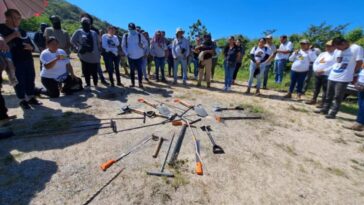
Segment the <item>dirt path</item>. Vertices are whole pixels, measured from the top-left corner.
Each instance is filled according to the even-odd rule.
[[[171,87],[163,84],[147,85],[145,90],[115,88],[108,90],[104,87],[56,100],[43,99],[44,106],[28,112],[13,123],[13,127],[17,133],[43,130],[48,127],[57,128],[74,120],[104,118],[117,116],[120,106],[126,103],[148,110],[151,109],[136,102],[139,97],[171,103],[174,98],[180,98],[195,104],[202,103],[211,115],[196,126],[212,125],[215,141],[224,148],[226,155],[216,155],[212,153],[210,141],[200,129],[197,136],[201,141],[201,154],[204,164],[204,176],[194,175],[194,146],[190,132],[186,135],[179,158],[179,166],[173,168],[167,167],[166,171],[176,173],[176,178],[170,179],[147,176],[144,172],[158,170],[167,149],[167,143],[163,145],[159,158],[151,158],[156,142],[150,142],[139,151],[127,157],[106,172],[102,172],[99,167],[101,163],[117,156],[150,133],[169,138],[174,132],[178,134],[180,128],[166,125],[115,134],[106,129],[62,136],[20,137],[0,141],[0,204],[83,204],[99,188],[121,168],[125,168],[122,174],[101,192],[91,204],[364,204],[364,139],[358,138],[350,131],[343,129],[341,125],[351,123],[355,116],[340,113],[338,120],[327,120],[322,116],[313,113],[314,108],[297,101],[281,101],[282,93],[263,91],[263,97],[242,95],[243,89],[240,85],[230,93],[221,92],[222,83],[215,83],[212,91],[196,88]],[[265,120],[227,121],[223,123],[216,123],[212,109],[214,105],[227,106],[235,106],[241,104],[250,109],[234,115],[263,115]],[[23,112],[16,105],[17,101],[9,87],[5,87],[10,113],[22,116]],[[118,130],[143,124],[140,120],[118,121]],[[158,122],[162,119],[151,119],[147,123]],[[128,86],[130,80],[124,79],[124,83]],[[230,116],[235,113],[223,113]]]

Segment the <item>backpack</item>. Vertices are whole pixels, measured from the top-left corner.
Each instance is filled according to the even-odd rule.
[[[127,49],[128,47],[128,32],[125,37],[125,43]],[[138,33],[138,39],[139,45],[141,42],[141,35],[142,34]]]
[[[93,50],[93,38],[92,33],[91,31],[86,34],[86,40],[82,42],[82,43],[80,47],[79,52],[80,54],[91,53]]]

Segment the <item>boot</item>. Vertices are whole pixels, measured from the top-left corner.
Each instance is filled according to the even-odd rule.
[[[246,94],[250,94],[250,92],[251,88],[249,87],[248,87],[245,93]]]
[[[210,82],[207,82],[207,88],[210,88]]]
[[[257,87],[255,95],[258,96],[261,94],[260,91],[259,87],[258,89]]]
[[[289,92],[283,97],[288,99],[292,98],[292,93]]]

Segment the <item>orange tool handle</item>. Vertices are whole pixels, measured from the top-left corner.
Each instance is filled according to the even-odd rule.
[[[182,126],[183,124],[184,123],[180,120],[174,120],[173,122],[172,120],[172,125],[175,126]]]
[[[104,171],[105,171],[115,163],[117,162],[114,160],[108,160],[108,161],[104,163],[99,167]]]
[[[143,103],[152,107],[155,108],[158,106],[156,105],[155,105],[147,101],[142,98],[139,98],[138,101],[139,102]]]
[[[203,175],[203,171],[202,164],[201,162],[196,162],[196,169],[195,170],[197,175]]]
[[[215,116],[216,121],[220,123],[222,119],[221,118],[220,116]]]
[[[190,108],[194,106],[189,104],[190,103],[185,102],[180,99],[176,99],[173,101],[181,104],[185,106]]]

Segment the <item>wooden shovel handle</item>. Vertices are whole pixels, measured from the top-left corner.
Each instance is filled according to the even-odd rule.
[[[152,107],[155,108],[158,106],[147,101],[142,98],[139,98],[138,101],[139,102],[143,103]]]
[[[193,107],[194,106],[184,101],[181,101],[183,100],[176,98],[178,99],[176,99],[173,101],[181,104],[189,108]]]

